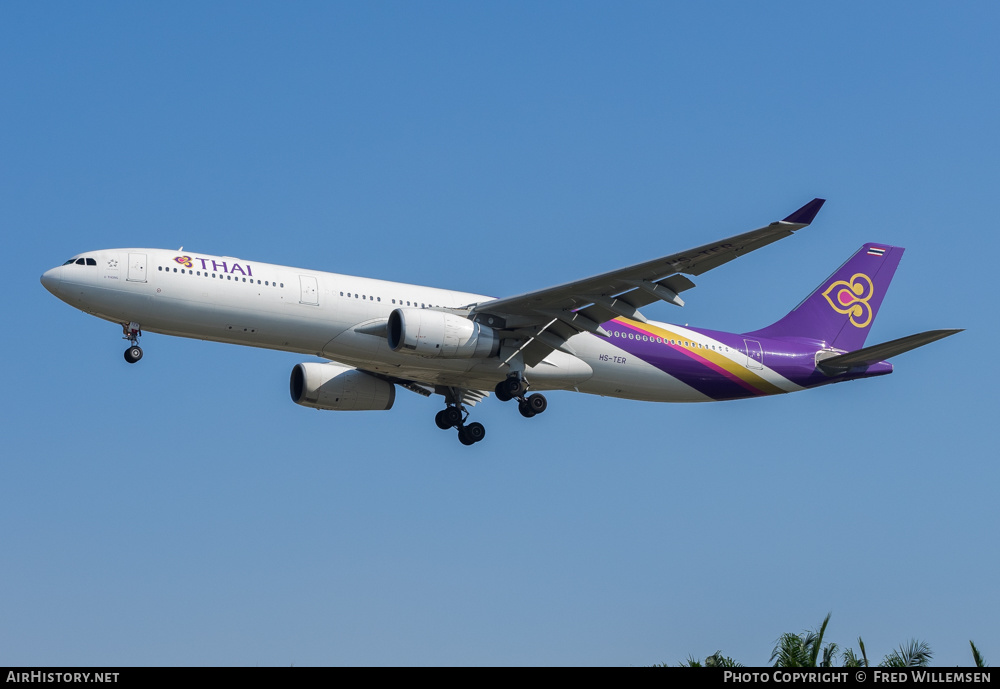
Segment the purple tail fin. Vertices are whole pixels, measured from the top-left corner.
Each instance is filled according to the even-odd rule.
[[[793,310],[776,323],[749,334],[764,338],[792,338],[813,340],[841,350],[852,351],[862,347],[904,251],[901,247],[867,243]]]

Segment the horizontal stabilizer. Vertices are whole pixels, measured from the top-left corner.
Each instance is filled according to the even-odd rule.
[[[962,329],[940,329],[912,335],[825,359],[818,363],[819,368],[831,371],[843,371],[854,367],[871,365],[962,331]]]

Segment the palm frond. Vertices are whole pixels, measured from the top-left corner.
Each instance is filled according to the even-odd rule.
[[[901,645],[899,649],[888,654],[879,666],[886,667],[924,667],[928,666],[932,657],[932,652],[928,644],[912,639],[906,646]]]
[[[852,649],[848,649],[842,653],[843,667],[856,668],[863,667],[862,660],[857,657]]]
[[[722,655],[721,651],[716,651],[716,653],[707,657],[705,661],[705,667],[745,667],[740,663],[738,663],[731,658]]]
[[[987,667],[984,659],[974,643],[970,639],[970,644],[972,652],[976,667]]]
[[[806,645],[809,650],[810,667],[816,667],[818,658],[822,648],[822,642],[832,613],[828,613],[820,627],[819,631],[808,635]]]

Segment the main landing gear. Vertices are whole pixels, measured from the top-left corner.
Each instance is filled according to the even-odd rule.
[[[543,395],[538,393],[525,397],[529,386],[521,376],[514,374],[497,384],[495,390],[496,398],[502,401],[518,400],[518,409],[521,415],[526,418],[530,418],[545,411],[547,407],[547,400]]]
[[[435,417],[435,424],[442,430],[457,428],[459,441],[465,445],[472,445],[485,439],[485,427],[479,422],[467,423],[469,414],[462,402],[467,391],[456,388],[438,388],[437,392],[445,396],[446,408],[438,412]],[[520,374],[512,374],[495,386],[496,397],[502,401],[518,400],[518,409],[522,416],[530,418],[546,410],[547,402],[544,396],[536,393],[526,397],[529,386]],[[477,398],[483,397],[481,392]]]
[[[134,322],[126,324],[122,324],[123,330],[123,339],[128,340],[131,344],[124,354],[125,360],[130,364],[135,363],[141,359],[143,355],[143,351],[138,345],[138,340],[142,333],[139,324]]]
[[[460,405],[450,405],[436,414],[435,419],[436,425],[443,430],[458,427],[458,438],[463,445],[472,445],[484,439],[485,435],[485,428],[481,423],[475,422],[465,425],[468,415]]]

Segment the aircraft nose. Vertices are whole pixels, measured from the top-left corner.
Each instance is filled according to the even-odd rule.
[[[59,268],[53,268],[43,273],[40,279],[41,283],[47,290],[53,294],[57,294],[61,283],[61,279],[59,275]]]

